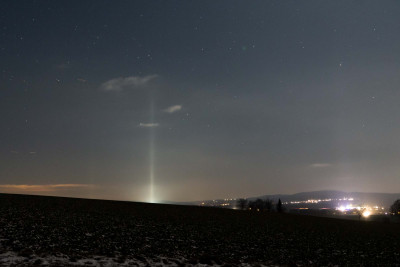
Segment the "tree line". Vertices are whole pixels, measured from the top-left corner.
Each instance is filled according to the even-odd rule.
[[[278,201],[276,204],[270,199],[269,198],[265,199],[261,199],[259,198],[255,200],[250,200],[242,198],[239,198],[236,203],[236,207],[241,210],[262,211],[272,212],[271,211],[283,212],[284,208],[280,199]]]
[[[394,215],[400,215],[400,199],[397,200],[392,204],[390,208],[390,212]]]

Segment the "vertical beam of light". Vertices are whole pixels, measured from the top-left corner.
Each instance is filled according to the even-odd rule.
[[[150,185],[149,200],[150,204],[155,202],[154,193],[154,144],[155,135],[154,130],[155,132],[155,127],[150,127],[149,142],[149,173]],[[151,99],[150,108],[150,124],[154,123],[154,103],[153,99]]]

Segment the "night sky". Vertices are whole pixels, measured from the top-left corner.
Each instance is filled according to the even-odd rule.
[[[347,191],[400,192],[400,1],[146,1],[2,1],[0,11],[0,192],[8,192],[143,201],[178,201],[255,196],[267,194],[336,189]]]

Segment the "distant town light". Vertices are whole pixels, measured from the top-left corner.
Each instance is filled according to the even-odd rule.
[[[362,213],[363,217],[369,217],[371,214],[371,212],[367,210]]]
[[[340,206],[338,209],[339,211],[343,212],[347,209],[343,206]]]

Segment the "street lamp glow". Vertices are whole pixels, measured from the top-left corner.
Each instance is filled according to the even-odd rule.
[[[371,214],[371,212],[367,210],[362,213],[363,217],[369,217]]]

